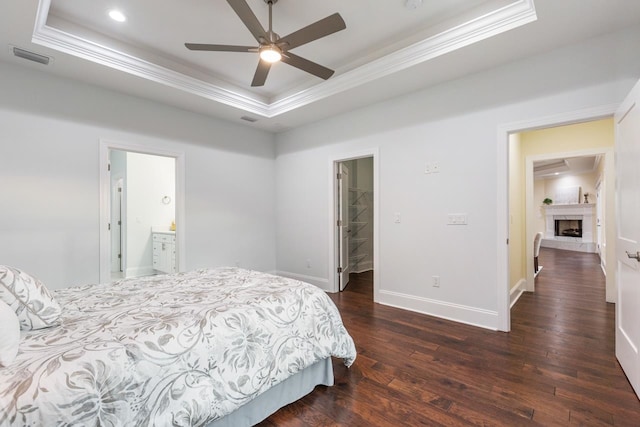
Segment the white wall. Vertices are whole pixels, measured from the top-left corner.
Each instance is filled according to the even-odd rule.
[[[543,179],[534,179],[534,203],[532,213],[534,216],[534,233],[541,232],[544,234],[546,231],[546,220],[544,206],[542,202],[545,198],[550,197],[546,191],[546,181]]]
[[[99,282],[99,146],[102,139],[185,153],[186,250],[184,254],[187,269],[235,264],[267,271],[275,270],[274,139],[272,135],[242,126],[28,69],[0,63],[0,208],[0,263],[16,266],[34,274],[52,288]]]
[[[329,159],[372,148],[380,148],[380,264],[375,267],[380,275],[380,302],[493,328],[497,328],[498,290],[508,285],[498,282],[498,225],[496,219],[498,168],[498,126],[613,103],[619,103],[640,75],[640,61],[630,47],[640,43],[640,30],[635,29],[597,39],[532,58],[306,126],[277,136],[277,258],[279,271],[316,276],[316,282],[332,287],[334,274],[328,271],[329,180],[330,176]],[[447,213],[468,213],[468,226],[447,226]],[[441,173],[424,175],[424,164],[433,161],[440,162]],[[430,286],[433,274],[441,277],[440,288]],[[393,212],[402,213],[402,224],[393,223]],[[312,259],[312,269],[306,269],[305,259]]]
[[[525,232],[525,195],[523,190],[525,173],[524,160],[522,156],[520,134],[511,134],[509,137],[509,177],[508,181],[509,189],[509,265],[510,269],[509,273],[510,305],[514,304],[526,287],[526,264],[524,261],[525,245],[526,241]]]

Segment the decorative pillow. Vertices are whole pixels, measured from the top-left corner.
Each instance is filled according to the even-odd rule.
[[[18,269],[0,265],[0,300],[2,300],[13,309],[20,322],[21,329],[26,330],[40,329],[56,325],[61,312],[61,308],[41,281]]]
[[[14,311],[7,304],[0,300],[0,325],[2,332],[2,336],[0,339],[0,367],[8,367],[13,361],[17,355],[20,339],[20,323]]]

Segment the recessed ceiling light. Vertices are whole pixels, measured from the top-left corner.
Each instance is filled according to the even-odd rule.
[[[126,21],[126,17],[121,11],[114,9],[115,10],[110,10],[108,14],[109,14],[110,18],[118,22],[122,22]]]

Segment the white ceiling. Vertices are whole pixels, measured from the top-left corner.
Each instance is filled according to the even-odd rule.
[[[273,66],[264,87],[251,89],[250,84],[258,61],[255,53],[195,52],[184,48],[184,42],[244,45],[256,45],[254,38],[224,0],[157,1],[153,0],[13,0],[0,5],[0,40],[7,48],[0,49],[0,60],[41,70],[266,130],[279,131],[477,72],[518,59],[640,23],[640,0],[543,0],[532,0],[425,0],[415,9],[405,8],[405,0],[370,1],[366,0],[279,0],[274,6],[274,30],[282,36],[337,12],[345,19],[347,29],[295,49],[294,53],[336,70],[335,76],[325,81],[282,63]],[[53,62],[46,67],[14,57],[11,52],[12,45],[53,57]],[[267,26],[268,7],[263,0],[246,0],[263,25]],[[115,23],[106,15],[111,8],[120,8],[129,17],[125,23]],[[259,120],[252,124],[239,120],[242,115]]]
[[[595,171],[602,156],[581,156],[579,157],[560,158],[534,162],[534,175],[535,179],[548,179],[568,175],[576,175],[593,172]]]

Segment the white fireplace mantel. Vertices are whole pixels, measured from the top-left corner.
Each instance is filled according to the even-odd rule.
[[[548,205],[544,206],[547,215],[583,215],[587,214],[592,216],[596,205],[592,203],[584,203],[582,204],[570,204],[552,205]]]

